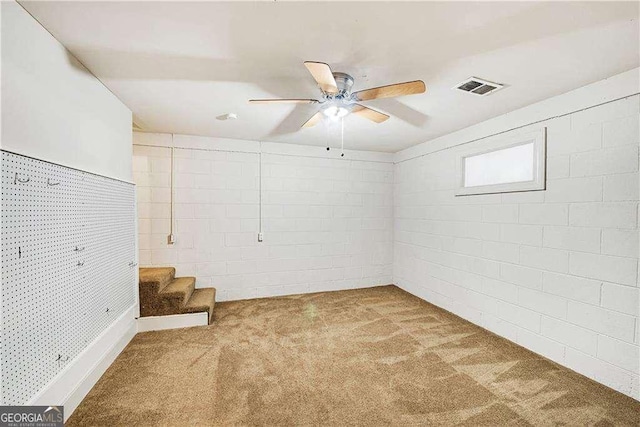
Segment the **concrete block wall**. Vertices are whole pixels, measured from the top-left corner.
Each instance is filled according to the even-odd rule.
[[[323,148],[175,135],[134,133],[134,165],[139,201],[141,265],[177,265],[179,274],[196,274],[199,286],[217,286],[222,300],[349,288],[391,283],[612,388],[640,400],[640,338],[638,268],[638,166],[640,104],[638,74],[635,69],[393,154],[355,151],[344,160],[329,157]],[[483,144],[490,134],[505,138],[545,127],[547,131],[547,189],[542,191],[454,197],[458,151]],[[170,166],[168,147],[176,145],[176,245],[167,246]],[[256,241],[261,226],[266,241]]]
[[[311,157],[295,146],[271,145],[269,152],[260,153],[260,144],[248,144],[247,152],[238,152],[228,148],[217,151],[187,148],[188,142],[174,152],[175,245],[168,245],[167,240],[171,224],[171,160],[170,149],[162,146],[134,146],[134,177],[138,191],[140,266],[176,266],[177,274],[196,276],[196,287],[216,287],[219,301],[363,287],[392,283],[393,177],[393,162],[350,153],[345,159],[318,156],[315,149]],[[167,135],[137,134],[134,138],[147,144],[164,144]],[[264,242],[257,242],[260,226],[264,235]]]
[[[547,128],[547,190],[541,191],[456,197],[456,161],[460,150],[482,145],[485,140],[439,150],[411,159],[400,160],[395,166],[394,209],[394,282],[410,292],[572,369],[633,397],[639,398],[640,342],[638,267],[638,164],[640,99],[635,95],[523,128],[494,138],[513,136],[543,127]]]

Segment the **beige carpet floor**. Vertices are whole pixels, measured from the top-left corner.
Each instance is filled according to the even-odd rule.
[[[69,426],[196,425],[367,425],[487,425],[639,425],[640,403],[575,373],[392,286],[375,288],[241,301],[216,304],[214,325],[209,326],[138,334],[106,372],[68,421]]]

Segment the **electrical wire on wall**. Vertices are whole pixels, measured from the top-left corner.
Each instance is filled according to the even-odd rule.
[[[341,120],[341,157],[344,157],[344,117],[342,117]]]
[[[174,145],[174,135],[172,132],[171,136],[170,161],[170,233],[167,239],[167,243],[171,245],[175,243],[174,232],[174,220],[175,216],[174,209],[174,158],[175,160],[174,153],[175,148]]]
[[[258,242],[263,242],[262,219],[262,142],[260,142],[259,159],[259,225],[258,238]]]

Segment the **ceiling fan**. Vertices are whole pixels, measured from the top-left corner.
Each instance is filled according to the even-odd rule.
[[[423,93],[427,90],[423,81],[419,80],[378,87],[354,92],[350,92],[355,80],[346,73],[332,71],[328,64],[320,62],[306,61],[304,64],[318,84],[322,94],[321,100],[313,99],[251,99],[249,103],[262,103],[267,104],[276,103],[319,104],[321,109],[302,125],[302,128],[309,128],[319,123],[324,116],[334,119],[340,119],[352,113],[378,123],[386,121],[389,117],[388,115],[362,105],[358,102],[376,99],[387,98]]]

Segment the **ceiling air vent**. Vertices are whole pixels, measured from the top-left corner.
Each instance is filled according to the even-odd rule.
[[[459,90],[479,96],[485,96],[498,90],[504,87],[504,85],[499,84],[480,79],[475,77],[470,77],[470,78],[460,83],[453,88]]]

